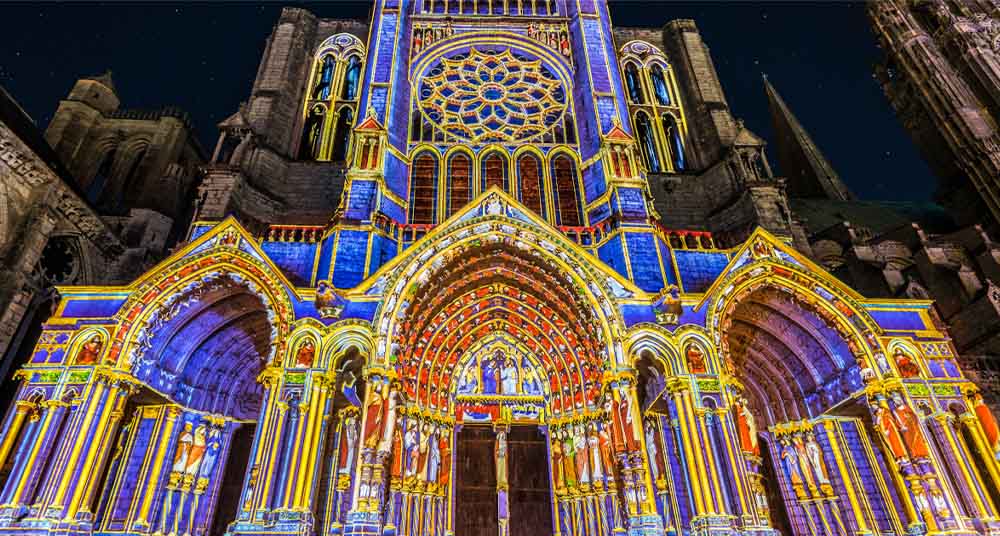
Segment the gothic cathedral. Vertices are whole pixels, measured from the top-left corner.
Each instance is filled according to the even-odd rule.
[[[250,103],[220,125],[222,135],[202,178],[194,219],[178,248],[129,283],[97,286],[66,285],[26,364],[17,373],[17,399],[3,420],[0,441],[0,535],[612,536],[1000,534],[1000,430],[977,387],[964,376],[948,331],[926,299],[865,297],[804,254],[781,185],[764,157],[762,142],[731,116],[693,22],[676,20],[655,36],[613,27],[605,0],[376,0],[369,24],[317,18],[302,10],[286,10],[268,42]],[[658,210],[657,199],[695,190],[709,211]],[[814,186],[848,200],[839,178],[827,174]],[[693,189],[692,170],[712,174]],[[704,222],[696,228],[680,227],[683,216]]]

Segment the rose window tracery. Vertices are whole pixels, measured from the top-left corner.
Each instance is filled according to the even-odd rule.
[[[480,51],[473,48],[470,52],[442,59],[421,79],[418,108],[428,121],[448,134],[467,141],[508,141],[525,140],[548,132],[561,121],[568,107],[568,98],[562,83],[540,60],[532,60],[510,51]]]

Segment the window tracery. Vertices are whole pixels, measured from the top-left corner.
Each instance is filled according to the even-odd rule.
[[[686,166],[686,127],[684,115],[672,69],[661,51],[648,43],[640,41],[632,41],[621,47],[620,54],[627,98],[644,163],[650,173],[670,173],[682,171]]]
[[[416,97],[411,141],[473,143],[538,141],[544,143],[566,143],[568,136],[566,122],[571,106],[566,87],[557,75],[541,61],[510,50],[480,50],[473,48],[466,52],[442,58],[428,70],[419,83]]]
[[[558,224],[564,226],[582,226],[576,165],[569,156],[562,154],[555,157],[552,161],[552,173],[556,203]]]
[[[431,152],[426,151],[419,154],[413,161],[411,168],[410,195],[410,223],[419,224],[434,224],[436,201],[436,186],[438,174],[438,160]]]
[[[468,155],[460,152],[452,156],[449,162],[449,170],[448,179],[449,183],[448,194],[448,204],[447,217],[449,217],[471,201],[472,197],[472,162]]]
[[[321,44],[315,56],[307,97],[304,104],[303,127],[298,153],[299,159],[321,161],[343,161],[349,152],[351,131],[357,111],[363,65],[364,48],[360,40],[354,35],[343,33],[329,37]]]

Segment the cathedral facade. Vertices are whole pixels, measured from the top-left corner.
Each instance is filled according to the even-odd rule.
[[[795,218],[784,179],[773,175],[760,139],[733,118],[694,22],[674,20],[661,31],[613,27],[604,0],[376,0],[368,23],[318,18],[301,9],[285,9],[270,38],[249,101],[224,123],[209,163],[202,167],[192,222],[177,248],[133,278],[86,285],[61,284],[55,309],[16,376],[16,396],[0,428],[0,534],[449,536],[772,535],[1000,534],[1000,430],[977,385],[965,376],[955,344],[932,299],[862,294],[813,259],[818,237]],[[798,195],[848,203],[853,199],[769,84],[768,95],[798,146]],[[73,146],[74,129],[57,120],[48,135],[55,149]],[[182,219],[183,202],[151,195],[152,210]],[[97,208],[128,198],[102,187],[92,193]],[[109,99],[95,92],[94,110]]]

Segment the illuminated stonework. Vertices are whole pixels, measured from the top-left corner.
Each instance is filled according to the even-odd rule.
[[[533,61],[513,54],[510,50],[484,52],[473,48],[469,52],[441,58],[419,82],[419,104],[421,112],[439,128],[461,139],[472,142],[508,141],[526,141],[549,130],[560,120],[567,109],[567,97],[563,85],[557,77],[538,60]]]

